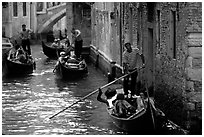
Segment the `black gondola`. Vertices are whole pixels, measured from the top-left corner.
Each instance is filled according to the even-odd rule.
[[[61,52],[66,50],[63,48],[59,48],[55,47],[57,48],[49,46],[44,43],[44,41],[42,41],[42,48],[45,55],[49,58],[53,59],[57,59],[59,55],[60,51]]]
[[[151,133],[155,131],[155,127],[154,122],[156,121],[153,121],[152,116],[156,117],[155,116],[155,110],[152,109],[152,105],[147,99],[145,100],[141,99],[144,100],[141,102],[145,102],[146,105],[145,105],[139,109],[134,113],[133,114],[126,117],[117,117],[119,116],[115,115],[113,109],[115,108],[107,108],[107,111],[111,119],[113,124],[118,128],[123,131],[130,133],[138,133],[138,134],[146,132],[146,134],[147,134]],[[151,109],[153,110],[151,113]]]
[[[74,59],[75,61],[72,60],[70,63],[69,59],[66,63],[62,64],[60,61],[54,72],[59,76],[64,79],[72,79],[77,78],[83,76],[88,73],[88,70],[87,65],[84,59],[80,61],[79,61],[76,59]]]
[[[36,66],[34,65],[36,65],[34,59],[31,57],[29,62],[25,63],[22,63],[18,60],[12,60],[8,57],[7,56],[6,63],[6,71],[7,69],[6,75],[21,75],[28,74],[32,73]]]

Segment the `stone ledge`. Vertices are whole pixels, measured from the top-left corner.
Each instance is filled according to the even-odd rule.
[[[188,44],[189,47],[195,46],[193,47],[198,47],[202,46],[202,33],[190,33],[187,38]]]
[[[194,58],[202,58],[202,47],[189,47],[188,52],[189,56],[190,56]]]
[[[202,93],[200,92],[189,92],[191,93],[187,93],[186,96],[188,101],[193,103],[194,102],[195,103],[202,102]]]
[[[187,79],[195,81],[202,81],[202,68],[198,69],[187,68],[186,71],[187,75]]]

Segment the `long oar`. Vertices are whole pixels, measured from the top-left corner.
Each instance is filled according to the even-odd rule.
[[[147,94],[148,100],[148,101],[150,109],[152,120],[154,129],[155,131],[155,122],[153,112],[150,101],[149,93],[147,84],[147,80],[145,85],[146,85]]]
[[[92,92],[88,94],[79,100],[70,105],[57,113],[50,117],[49,119],[51,119],[59,114],[67,109],[71,107],[79,102],[80,102],[90,96],[94,94],[98,91],[98,90],[99,89],[95,90]],[[137,72],[137,69],[127,74],[122,76],[107,84],[101,87],[101,89],[102,89],[110,85],[123,78],[135,72],[136,70]],[[140,67],[139,69],[141,69]]]

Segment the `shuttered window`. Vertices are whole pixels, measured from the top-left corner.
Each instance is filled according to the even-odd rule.
[[[23,16],[26,16],[26,2],[23,2]]]
[[[16,17],[18,16],[18,7],[17,2],[13,2],[13,16]]]

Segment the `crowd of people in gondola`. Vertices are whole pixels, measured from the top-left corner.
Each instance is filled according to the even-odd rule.
[[[8,58],[10,60],[17,62],[26,64],[27,62],[27,64],[32,63],[32,59],[30,45],[30,35],[32,31],[33,30],[27,29],[25,24],[22,25],[22,30],[19,35],[19,36],[21,40],[21,45],[19,45],[15,39],[15,41],[13,45],[13,48],[9,51]]]
[[[83,63],[81,54],[82,50],[83,41],[81,36],[81,32],[78,30],[73,28],[71,31],[72,37],[72,41],[71,43],[67,33],[65,37],[61,37],[54,39],[54,41],[51,46],[55,48],[60,48],[64,50],[65,51],[60,52],[60,54],[58,56],[58,61],[55,67],[54,71],[59,67],[59,63],[67,67],[72,67],[83,68],[85,64]]]
[[[59,63],[68,68],[79,68],[77,69],[85,67],[85,64],[81,58],[76,58],[76,55],[72,54],[74,53],[72,52],[68,54],[65,53],[67,52],[62,52],[64,51],[60,52],[60,55],[53,71],[54,72],[60,67],[59,64]]]
[[[68,32],[64,33],[66,34],[65,37],[59,36],[59,38],[55,38],[54,41],[51,46],[55,48],[60,48],[65,49],[66,54],[70,55],[70,51],[74,50],[74,54],[76,55],[76,58],[80,58],[81,56],[82,48],[83,44],[83,40],[81,36],[81,31],[80,31],[77,29],[73,28],[71,31],[72,37],[72,42],[70,42],[70,39],[66,33]]]
[[[124,44],[126,49],[123,54],[123,66],[124,74],[130,74],[125,77],[123,81],[123,92],[121,93],[116,93],[118,92],[114,89],[110,89],[110,88],[104,93],[106,97],[107,98],[102,98],[102,93],[101,89],[99,89],[99,93],[97,97],[97,100],[101,102],[106,103],[108,107],[112,109],[112,114],[118,117],[125,118],[126,118],[146,108],[147,106],[147,95],[144,94],[148,93],[144,91],[148,90],[144,86],[140,86],[140,88],[136,89],[136,83],[138,74],[137,70],[138,66],[144,66],[144,59],[143,59],[139,49],[137,48],[132,48],[131,44],[128,42]],[[131,79],[131,80],[128,79],[132,78]]]
[[[102,91],[99,87],[99,92],[97,98],[98,101],[105,103],[108,107],[110,109],[112,109],[112,114],[118,117],[123,118],[127,118],[136,113],[142,110],[147,107],[147,96],[145,96],[145,88],[140,89],[140,93],[139,95],[133,94],[135,95],[132,95],[130,90],[128,90],[128,94],[126,96],[125,94],[121,92],[117,92],[116,89],[110,88],[107,89],[104,94],[105,96],[105,98],[102,97],[103,92]]]

